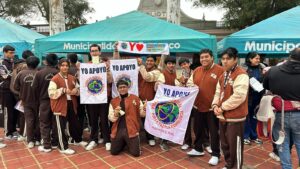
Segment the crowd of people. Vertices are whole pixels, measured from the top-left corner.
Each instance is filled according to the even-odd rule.
[[[300,149],[300,136],[299,132],[300,110],[300,47],[292,50],[288,60],[280,66],[268,67],[262,63],[260,55],[255,52],[251,52],[247,55],[245,65],[238,66],[239,54],[235,48],[229,47],[220,54],[221,65],[215,63],[213,52],[208,49],[203,49],[193,57],[193,63],[187,58],[179,58],[178,63],[183,72],[178,75],[176,69],[176,58],[168,56],[162,61],[165,68],[161,69],[156,65],[157,55],[147,55],[145,64],[141,58],[136,58],[139,67],[138,82],[139,97],[128,93],[129,87],[128,82],[121,79],[115,83],[120,96],[112,98],[112,91],[113,78],[110,69],[110,58],[101,56],[101,47],[94,43],[90,48],[90,64],[105,63],[107,76],[107,103],[97,104],[80,104],[79,75],[79,64],[76,53],[69,53],[66,58],[60,58],[54,53],[48,54],[42,62],[44,66],[39,67],[41,60],[30,51],[24,51],[21,59],[15,60],[15,49],[8,45],[3,48],[4,57],[1,62],[0,91],[1,106],[4,113],[4,122],[5,140],[27,141],[27,147],[31,149],[37,146],[39,151],[48,153],[57,148],[63,154],[75,154],[74,150],[70,148],[69,144],[81,146],[88,151],[92,150],[99,144],[105,144],[105,148],[113,155],[118,155],[127,145],[130,155],[137,157],[141,155],[140,136],[145,121],[147,101],[153,100],[157,89],[160,84],[183,87],[198,86],[199,92],[194,103],[181,150],[187,150],[188,156],[202,156],[208,153],[212,155],[208,162],[211,166],[218,165],[222,153],[225,160],[224,169],[243,168],[243,153],[244,145],[255,144],[262,144],[256,131],[257,125],[256,113],[262,97],[267,93],[274,96],[271,103],[274,108],[276,118],[273,130],[273,138],[278,139],[281,130],[285,135],[284,143],[274,146],[274,151],[270,154],[272,158],[281,162],[282,168],[293,168],[290,155],[291,146],[295,145],[298,153]],[[169,150],[168,140],[159,139],[145,131],[147,143],[151,146],[155,146],[157,141],[164,152]],[[252,77],[264,85],[265,90],[257,91],[251,84]],[[83,140],[84,129],[89,126],[89,140]],[[119,58],[118,48],[114,48],[114,58]],[[16,105],[23,106],[23,110],[17,110]],[[0,149],[7,145],[0,141]],[[191,137],[193,130],[195,137]]]

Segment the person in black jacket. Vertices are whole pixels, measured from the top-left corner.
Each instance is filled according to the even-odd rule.
[[[250,144],[251,142],[252,141],[258,144],[262,144],[262,141],[258,138],[256,130],[257,124],[257,120],[255,117],[255,111],[260,102],[261,99],[264,92],[263,91],[259,92],[250,87],[249,89],[248,100],[248,113],[247,118],[245,122],[244,137],[244,144]],[[247,72],[249,76],[249,78],[255,78],[257,81],[262,82],[263,78],[263,74],[262,73],[264,66],[261,62],[261,58],[259,54],[255,52],[250,52],[247,54],[245,66],[244,64],[243,67]]]
[[[8,139],[17,139],[18,135],[16,128],[18,115],[18,111],[14,109],[16,102],[14,95],[10,89],[11,77],[11,76],[13,69],[14,62],[15,48],[11,46],[7,45],[3,48],[4,58],[1,67],[0,86],[1,100],[2,100],[1,104],[3,107],[4,117],[5,138]]]
[[[292,168],[292,164],[289,145],[290,145],[290,138],[292,137],[298,153],[300,150],[300,93],[300,48],[295,48],[290,54],[289,60],[279,66],[273,67],[266,73],[263,84],[264,88],[271,91],[275,95],[281,96],[279,97],[273,97],[272,103],[276,110],[275,117],[275,121],[273,127],[273,135],[276,141],[279,137],[279,132],[281,129],[281,120],[282,98],[284,102],[284,127],[285,137],[284,141],[281,145],[277,145],[277,149],[279,150],[279,154],[282,168]],[[299,153],[298,156],[299,159]]]

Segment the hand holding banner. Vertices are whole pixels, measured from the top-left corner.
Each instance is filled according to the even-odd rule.
[[[80,66],[80,103],[85,104],[92,104],[107,103],[107,78],[106,65],[103,63],[99,64],[81,63]]]
[[[145,127],[146,131],[153,135],[163,139],[169,140],[179,144],[183,144],[184,138],[192,108],[197,95],[199,91],[197,87],[188,88],[180,87],[165,85],[159,85],[156,95],[154,100],[147,102],[146,113]]]
[[[158,54],[169,55],[169,47],[167,43],[151,43],[133,42],[129,42],[119,41],[117,47],[119,52],[123,52],[141,54]]]

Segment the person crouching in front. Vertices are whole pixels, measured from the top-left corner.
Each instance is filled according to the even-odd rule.
[[[59,73],[54,76],[51,80],[48,89],[49,96],[50,98],[51,108],[54,114],[53,121],[53,130],[55,137],[58,137],[59,142],[58,146],[61,153],[66,154],[73,154],[76,152],[68,147],[68,140],[65,134],[66,122],[69,122],[69,131],[71,136],[75,141],[77,145],[85,146],[88,144],[83,141],[79,131],[80,130],[80,126],[77,115],[77,97],[79,94],[79,86],[77,82],[75,77],[69,74],[68,75],[68,71],[70,64],[66,59],[61,59],[58,65],[59,69]]]
[[[140,99],[136,95],[128,94],[129,84],[123,80],[119,80],[116,85],[120,96],[112,99],[110,103],[108,119],[113,123],[111,133],[111,155],[117,155],[123,150],[126,145],[128,146],[129,152],[132,156],[138,157],[141,153],[140,140],[139,134],[140,128],[140,124],[141,116],[145,116],[145,113],[143,105]]]

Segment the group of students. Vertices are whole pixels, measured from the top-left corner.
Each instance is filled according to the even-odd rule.
[[[76,153],[67,145],[71,144],[83,146],[88,151],[93,149],[100,143],[104,143],[106,149],[114,155],[119,154],[127,145],[129,153],[134,156],[141,156],[140,134],[145,118],[145,106],[147,102],[154,99],[157,87],[161,84],[184,87],[198,86],[199,92],[195,101],[187,129],[184,144],[181,148],[185,150],[192,148],[187,154],[191,156],[204,156],[204,150],[210,153],[211,157],[208,162],[211,166],[219,163],[221,148],[226,162],[224,168],[242,168],[243,162],[243,143],[248,144],[252,140],[260,144],[255,131],[256,124],[253,120],[255,104],[260,95],[249,89],[249,77],[261,78],[254,68],[261,62],[255,58],[259,54],[253,54],[249,59],[247,70],[238,65],[238,51],[234,48],[229,48],[223,51],[221,58],[222,66],[214,63],[214,59],[211,49],[202,49],[198,56],[201,65],[193,69],[188,58],[179,58],[179,65],[183,70],[181,75],[176,75],[176,57],[167,56],[163,61],[165,67],[161,70],[156,66],[156,55],[147,55],[145,64],[141,58],[137,59],[139,67],[138,83],[139,97],[128,93],[129,84],[122,79],[115,83],[120,96],[112,99],[111,90],[113,80],[110,68],[110,60],[106,57],[101,57],[101,47],[94,43],[90,48],[91,64],[105,63],[107,72],[107,93],[108,103],[80,105],[78,71],[79,65],[76,54],[68,54],[67,59],[63,58],[59,59],[56,54],[48,54],[43,62],[45,66],[39,68],[39,59],[32,54],[24,52],[23,58],[17,63],[13,61],[15,49],[9,45],[3,48],[4,58],[2,62],[0,85],[2,110],[5,114],[5,135],[6,139],[18,138],[18,140],[23,140],[22,134],[17,133],[16,126],[18,116],[24,116],[25,123],[19,126],[21,133],[25,130],[29,149],[39,145],[38,150],[44,152],[49,152],[54,148],[58,147],[61,153],[70,154]],[[90,137],[88,143],[82,140],[85,118],[85,109],[87,113],[87,117],[90,128]],[[155,137],[145,131],[149,146],[155,146],[156,142]],[[169,150],[168,141],[160,139],[160,148],[165,151]],[[24,108],[24,113],[18,112],[14,107],[19,100]],[[195,139],[192,144],[191,129],[191,124],[193,124]],[[115,47],[114,59],[120,55]],[[1,149],[6,144],[0,143]],[[252,103],[248,104],[251,99]]]

